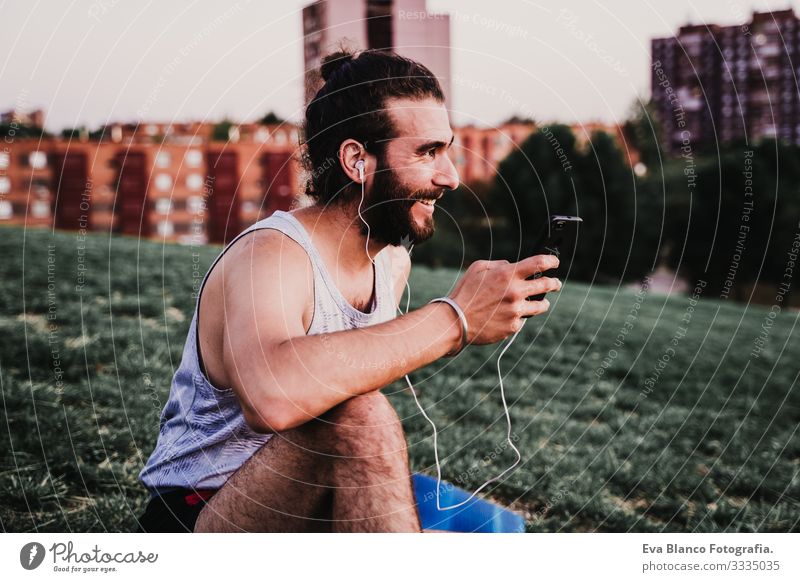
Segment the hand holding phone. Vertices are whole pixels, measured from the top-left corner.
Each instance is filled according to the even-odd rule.
[[[532,255],[550,254],[559,257],[559,267],[548,272],[548,276],[555,276],[563,281],[568,272],[577,242],[578,226],[582,221],[581,217],[561,215],[551,215],[538,236]],[[526,298],[530,301],[538,301],[544,298],[545,294],[543,293]],[[537,273],[527,279],[535,279],[541,277],[543,273]]]

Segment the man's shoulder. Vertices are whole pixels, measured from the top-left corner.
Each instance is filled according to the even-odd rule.
[[[230,250],[235,252],[238,258],[245,257],[249,260],[262,261],[269,261],[281,255],[297,258],[307,254],[301,243],[284,231],[273,227],[255,228],[246,234],[240,244],[234,245]]]
[[[225,255],[226,261],[230,267],[251,271],[253,275],[268,274],[273,275],[294,273],[299,276],[305,276],[313,273],[309,256],[301,244],[283,231],[273,228],[259,228],[247,233],[243,240],[233,246]]]

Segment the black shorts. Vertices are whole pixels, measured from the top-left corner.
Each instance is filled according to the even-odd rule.
[[[206,490],[177,489],[159,493],[150,499],[144,513],[139,519],[139,532],[146,533],[162,533],[173,532],[190,533],[194,531],[195,524],[200,512],[209,500],[217,490]]]

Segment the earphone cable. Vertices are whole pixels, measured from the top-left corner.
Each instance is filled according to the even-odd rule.
[[[468,498],[456,504],[444,507],[441,506],[441,465],[438,452],[438,432],[434,423],[421,404],[407,373],[405,377],[417,407],[423,416],[431,426],[433,431],[433,443],[434,455],[437,472],[436,501],[438,510],[448,510],[457,508],[466,504],[488,485],[499,480],[517,466],[521,460],[521,453],[513,443],[511,418],[505,394],[502,374],[500,366],[500,361],[505,353],[515,340],[527,321],[525,318],[520,329],[515,332],[511,339],[504,347],[497,359],[497,368],[502,402],[507,424],[507,442],[514,451],[517,457],[513,464],[494,477],[488,480],[471,493]],[[367,237],[365,243],[365,252],[375,268],[375,260],[369,255],[368,246],[370,232],[370,227],[361,214],[361,209],[365,196],[365,181],[363,175],[363,163],[360,168],[361,194],[358,210],[359,217],[367,228]],[[405,313],[397,305],[397,311],[402,315],[409,311],[411,290],[407,280],[406,287],[408,295]],[[414,247],[412,243],[409,252]]]

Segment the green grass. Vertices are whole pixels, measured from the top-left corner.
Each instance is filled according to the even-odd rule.
[[[702,299],[694,308],[688,328],[648,396],[642,391],[688,310],[688,298],[648,294],[622,347],[613,344],[637,299],[633,291],[571,283],[564,288],[548,315],[531,319],[501,361],[516,445],[522,453],[522,464],[487,495],[526,514],[528,531],[798,531],[800,515],[800,398],[796,384],[800,363],[796,311],[778,314],[760,358],[749,356],[769,309]],[[159,416],[180,358],[194,303],[191,289],[219,251],[219,247],[190,248],[122,238],[89,235],[84,250],[76,234],[6,228],[0,231],[0,384],[5,425],[0,432],[0,527],[13,532],[129,531],[143,509],[147,495],[135,478],[156,442]],[[455,359],[444,359],[410,375],[439,430],[445,478],[465,488],[475,488],[515,458],[504,442],[505,426],[496,369],[501,346],[472,347]],[[406,427],[413,469],[434,474],[431,433],[401,379],[384,390],[396,405]],[[412,308],[448,291],[458,276],[457,271],[414,268],[411,278]],[[86,266],[84,287],[76,290],[80,264]],[[58,386],[54,373],[55,359],[64,373]],[[597,376],[605,358],[605,374]]]

